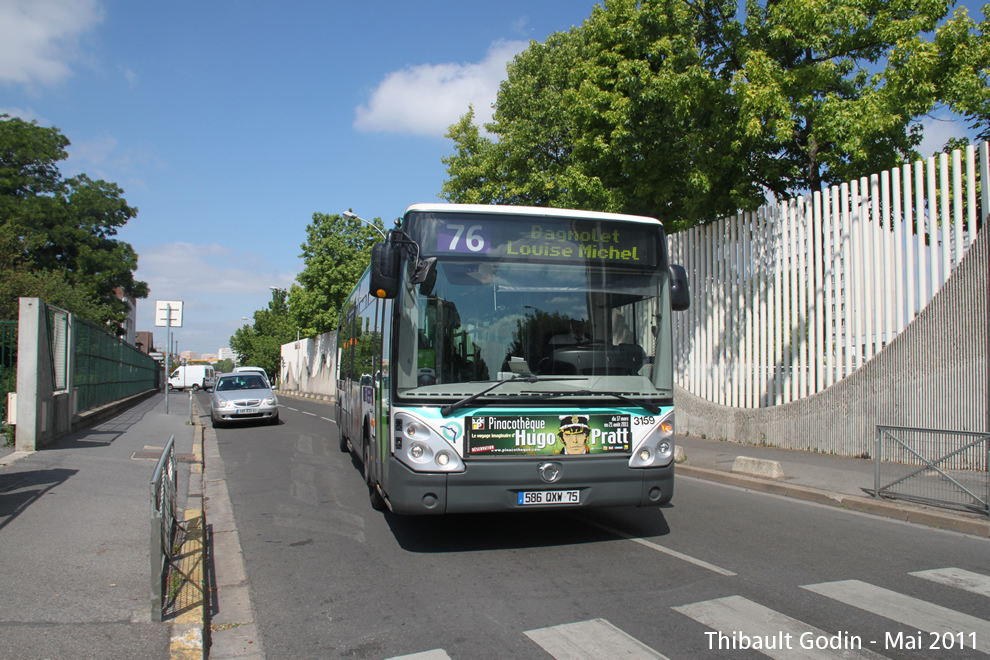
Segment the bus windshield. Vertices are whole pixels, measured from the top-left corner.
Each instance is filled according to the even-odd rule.
[[[659,298],[666,283],[666,270],[586,262],[571,263],[516,261],[505,257],[483,260],[441,255],[430,278],[421,285],[406,285],[397,333],[398,356],[416,356],[397,360],[399,368],[394,371],[398,396],[412,400],[437,401],[439,397],[462,397],[490,387],[492,381],[508,380],[485,397],[543,393],[551,395],[608,393],[628,396],[669,398],[673,395],[670,363],[658,364],[656,356],[670,354],[661,347],[669,338],[659,317]]]

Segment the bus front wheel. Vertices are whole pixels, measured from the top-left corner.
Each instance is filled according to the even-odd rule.
[[[372,508],[377,511],[383,511],[387,508],[384,499],[378,490],[371,470],[369,442],[365,441],[362,452],[362,464],[365,480],[369,490],[369,498]]]

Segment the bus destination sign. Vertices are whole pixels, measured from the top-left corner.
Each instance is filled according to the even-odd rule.
[[[598,262],[646,267],[655,267],[657,262],[656,247],[659,225],[653,226],[647,223],[613,223],[602,221],[557,220],[550,218],[483,218],[476,216],[457,217],[450,214],[434,218],[436,239],[424,241],[423,245],[432,247],[431,256],[452,255],[568,263]]]

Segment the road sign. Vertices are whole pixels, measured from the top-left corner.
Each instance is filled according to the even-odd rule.
[[[156,301],[155,326],[161,326],[182,327],[182,321],[183,301]],[[169,324],[169,316],[171,316],[171,321]]]

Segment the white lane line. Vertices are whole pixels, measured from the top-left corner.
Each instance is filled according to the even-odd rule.
[[[975,632],[977,639],[976,648],[987,649],[990,644],[990,622],[973,616],[857,580],[846,580],[805,586],[802,588],[898,622],[918,630],[939,633],[962,633],[967,644],[970,640],[969,635]]]
[[[667,658],[616,627],[604,619],[594,619],[587,621],[565,624],[528,631],[524,633],[557,660],[599,660],[603,658],[614,658],[652,660],[667,660]]]
[[[323,420],[333,423],[336,423],[336,420],[328,418],[321,416],[320,418]]]
[[[955,568],[945,568],[913,572],[910,575],[964,590],[977,594],[990,597],[990,576]]]
[[[306,415],[312,416],[316,417],[317,415],[314,413],[313,413],[306,411],[299,411]]]
[[[294,408],[285,406],[287,409],[293,411],[298,412],[298,410]]]
[[[884,657],[868,649],[856,648],[831,650],[814,648],[814,639],[823,636],[827,638],[833,635],[737,595],[671,608],[713,629],[716,633],[706,633],[704,648],[710,651],[751,649],[759,651],[768,657],[784,660],[815,660],[831,658],[855,659],[860,658],[880,659]],[[810,638],[812,642],[812,649],[804,649],[804,642]]]
[[[584,522],[600,528],[615,535],[640,544],[644,546],[676,558],[725,576],[736,576],[736,573],[720,567],[641,538],[636,537],[620,530],[611,527],[594,521],[586,520]]]

